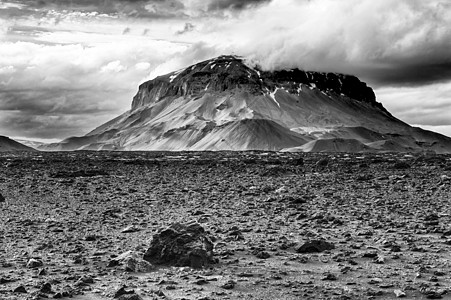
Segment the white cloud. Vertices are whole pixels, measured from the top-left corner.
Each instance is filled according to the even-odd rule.
[[[7,2],[3,2],[1,3],[0,4],[0,9],[8,9],[15,8],[20,9],[25,7],[25,5],[24,4],[16,3]]]
[[[117,73],[128,70],[127,69],[127,67],[122,65],[120,60],[117,60],[110,62],[106,65],[101,67],[100,73],[106,73],[110,72]]]
[[[389,80],[396,82],[422,80],[425,74],[416,75],[411,69],[412,67],[449,62],[451,58],[451,4],[443,0],[420,1],[416,0],[349,0],[345,1],[331,0],[304,1],[300,0],[274,0],[271,4],[252,10],[248,10],[233,18],[218,19],[213,22],[206,21],[196,26],[196,33],[190,34],[190,38],[198,38],[210,45],[214,45],[221,52],[233,52],[259,60],[265,68],[298,67],[311,70],[332,71],[357,74],[375,82],[385,82]],[[398,70],[396,74],[386,75],[394,70]]]

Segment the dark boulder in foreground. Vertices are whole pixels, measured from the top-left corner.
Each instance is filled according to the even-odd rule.
[[[307,242],[300,246],[297,250],[298,253],[312,253],[321,252],[334,249],[336,247],[331,243],[327,242],[323,240],[312,240]]]
[[[200,268],[208,265],[213,262],[213,244],[211,239],[200,224],[196,223],[183,224],[175,223],[169,227],[154,235],[150,246],[143,256],[144,260],[154,264],[162,264],[178,266],[187,266],[195,268]]]

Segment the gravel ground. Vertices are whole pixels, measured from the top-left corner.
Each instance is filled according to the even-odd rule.
[[[64,153],[0,153],[0,292],[0,299],[21,299],[70,298],[78,300],[122,299],[390,299],[405,297],[409,299],[451,299],[451,156],[408,154],[303,154],[260,152],[182,152],[176,153],[150,152],[68,152]],[[198,222],[213,242],[215,263],[198,269],[172,264],[150,264],[142,259],[154,236],[173,223],[186,223]],[[132,257],[135,264],[131,268],[120,257]]]

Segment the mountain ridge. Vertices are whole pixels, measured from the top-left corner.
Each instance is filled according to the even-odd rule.
[[[0,136],[0,152],[19,151],[37,151],[37,150],[31,147],[25,145],[5,136]]]

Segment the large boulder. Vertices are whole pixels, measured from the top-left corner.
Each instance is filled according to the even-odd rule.
[[[214,262],[213,257],[213,244],[211,239],[200,224],[196,223],[190,223],[186,224],[174,223],[153,236],[153,239],[149,248],[144,254],[143,259],[153,264],[163,264],[177,266],[187,266],[195,268],[200,268]]]

